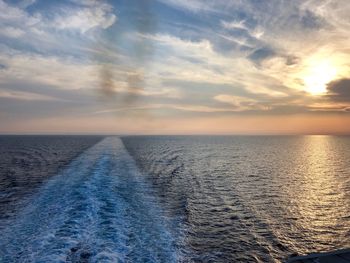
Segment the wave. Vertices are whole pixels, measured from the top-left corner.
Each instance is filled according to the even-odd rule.
[[[108,137],[86,151],[68,165],[66,169],[62,171],[42,186],[36,194],[32,196],[29,203],[18,215],[7,222],[7,227],[1,230],[0,250],[0,262],[119,262],[175,262],[179,260],[176,243],[176,236],[171,228],[172,223],[170,219],[164,216],[156,196],[151,187],[139,171],[134,161],[125,149],[121,140],[116,137]]]

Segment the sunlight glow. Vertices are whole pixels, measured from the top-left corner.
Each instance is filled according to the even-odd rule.
[[[321,95],[327,91],[327,84],[336,78],[337,74],[337,69],[331,62],[327,60],[322,60],[324,61],[316,61],[311,64],[309,68],[309,69],[305,75],[306,75],[303,79],[305,87],[307,92],[311,93],[313,95]]]

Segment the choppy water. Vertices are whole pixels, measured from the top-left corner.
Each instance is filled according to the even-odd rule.
[[[280,262],[292,253],[305,253],[350,247],[350,137],[314,136],[251,137],[235,136],[228,137],[190,136],[141,136],[137,137],[108,137],[87,150],[39,188],[36,193],[25,199],[25,206],[12,216],[0,220],[0,262],[251,262]]]

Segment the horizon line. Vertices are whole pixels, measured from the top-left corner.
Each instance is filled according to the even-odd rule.
[[[127,136],[350,136],[350,133],[1,133],[0,131],[0,136],[120,136],[118,137]]]

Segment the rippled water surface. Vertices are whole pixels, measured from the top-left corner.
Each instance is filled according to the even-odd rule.
[[[20,203],[25,197],[29,195],[46,180],[51,176],[56,174],[58,170],[70,162],[76,156],[102,139],[102,136],[0,136],[0,229],[1,227],[1,220],[14,214],[18,208]]]
[[[17,216],[6,221],[7,227],[1,229],[0,246],[0,262],[171,262],[178,262],[173,235],[169,230],[173,220],[165,218],[162,213],[155,195],[143,176],[138,171],[133,160],[125,149],[120,139],[115,137],[105,139],[86,151],[56,176],[51,179],[34,194],[28,204]]]
[[[195,261],[230,262],[271,262],[283,260],[292,253],[305,253],[350,247],[350,137],[317,136],[271,137],[267,136],[255,137],[234,136],[230,137],[208,137],[204,136],[174,137],[123,137],[124,144],[153,184],[162,198],[162,204],[171,215],[182,215],[184,234],[188,251],[187,258]]]
[[[42,137],[33,148],[2,140],[0,147],[8,152],[1,160],[1,195],[4,202],[16,207],[7,217],[0,217],[0,262],[281,262],[294,252],[299,254],[350,247],[350,137],[318,136],[259,136],[130,136],[121,138],[116,137],[96,138],[92,141],[76,144],[80,151],[74,151],[58,146]],[[11,181],[20,182],[21,190],[31,189],[26,195],[16,194],[14,199],[9,192],[14,191]],[[46,160],[47,168],[63,159],[66,165],[61,169],[48,169],[45,174]],[[66,158],[54,158],[59,148],[61,153],[67,151]],[[10,177],[5,177],[3,171],[14,171]],[[29,172],[24,173],[27,164]],[[19,207],[18,200],[23,201]],[[74,158],[83,149],[82,153]]]

